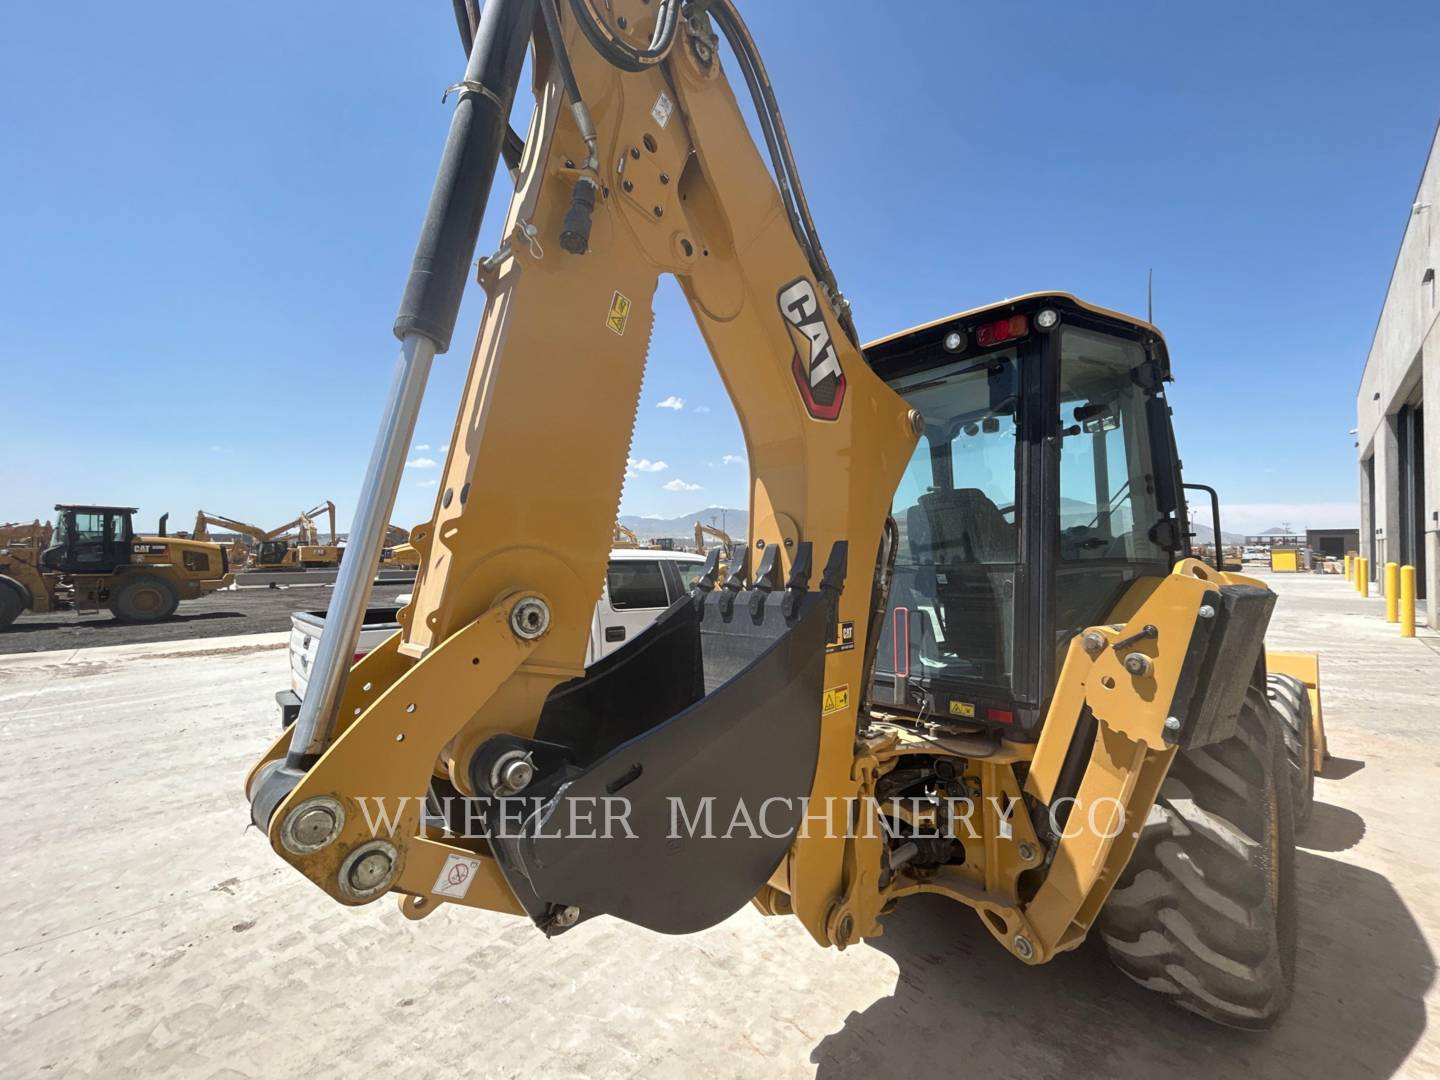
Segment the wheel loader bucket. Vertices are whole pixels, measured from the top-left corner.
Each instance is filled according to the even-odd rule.
[[[664,933],[689,933],[717,924],[743,906],[773,874],[792,843],[811,790],[819,746],[825,652],[843,572],[844,546],[837,543],[820,590],[765,588],[765,564],[756,578],[762,588],[740,589],[739,569],[721,589],[681,599],[634,642],[551,694],[531,741],[503,735],[488,741],[474,759],[472,779],[482,791],[492,763],[523,748],[536,764],[536,778],[522,798],[494,799],[486,811],[490,843],[510,886],[535,922],[551,932],[603,913]],[[714,580],[714,552],[705,582]]]

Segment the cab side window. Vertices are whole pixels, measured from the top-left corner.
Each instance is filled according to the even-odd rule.
[[[659,562],[651,560],[615,560],[610,563],[607,575],[607,588],[611,606],[617,610],[644,608],[665,608],[669,605],[664,579]]]

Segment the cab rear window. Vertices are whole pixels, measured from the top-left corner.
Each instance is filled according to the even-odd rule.
[[[607,588],[611,606],[617,610],[640,608],[663,608],[669,605],[664,579],[659,562],[648,560],[617,560],[610,563],[607,576]]]

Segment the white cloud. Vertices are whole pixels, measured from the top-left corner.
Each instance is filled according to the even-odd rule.
[[[678,478],[676,478],[663,485],[664,489],[668,491],[679,492],[689,492],[701,490],[701,485],[686,482]]]
[[[707,414],[711,412],[710,406],[700,405],[695,407],[693,411],[698,414]]]
[[[432,468],[436,466],[437,462],[433,459],[428,457],[421,456],[407,460],[405,468]]]
[[[678,411],[683,409],[685,404],[684,399],[674,395],[670,395],[656,405],[658,408],[669,409]]]
[[[668,464],[662,460],[651,461],[645,458],[636,459],[630,458],[627,462],[628,469],[636,473],[657,473],[668,469]]]
[[[433,478],[431,479],[423,480],[417,486],[421,488],[432,488],[438,486],[438,480]]]
[[[443,453],[447,453],[450,448],[450,444],[447,443],[442,445],[438,448],[438,452]]]
[[[737,464],[741,464],[745,462],[745,458],[739,455],[727,454],[722,456],[722,464],[728,465]]]
[[[430,444],[423,443],[419,443],[412,448],[416,451],[427,451],[431,449]]]

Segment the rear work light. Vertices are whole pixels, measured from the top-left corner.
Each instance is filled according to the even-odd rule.
[[[979,326],[976,331],[976,341],[982,347],[990,347],[1025,336],[1029,330],[1029,323],[1026,315],[1019,314]]]

